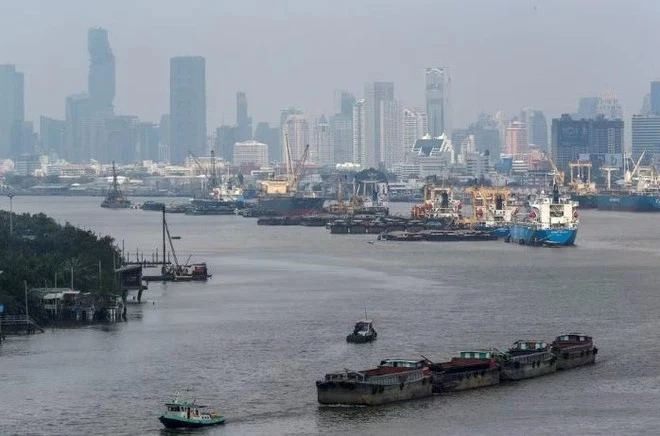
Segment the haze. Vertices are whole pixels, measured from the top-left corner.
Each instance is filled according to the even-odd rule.
[[[252,118],[256,121],[278,121],[281,107],[296,105],[312,115],[333,112],[334,89],[345,88],[362,97],[365,82],[377,80],[394,81],[396,96],[408,105],[423,107],[424,67],[449,66],[452,71],[452,108],[455,127],[464,127],[480,113],[501,110],[513,114],[525,105],[543,110],[550,119],[564,112],[575,112],[579,96],[601,95],[606,88],[614,90],[622,103],[626,122],[639,110],[650,81],[660,76],[660,57],[654,54],[660,43],[660,8],[655,0],[628,2],[596,0],[584,1],[558,0],[490,1],[297,0],[149,1],[119,0],[99,2],[88,1],[4,0],[0,1],[0,63],[14,64],[25,73],[26,119],[37,121],[40,114],[63,119],[65,95],[86,90],[88,65],[86,30],[97,25],[108,29],[110,42],[117,60],[117,82],[116,113],[138,115],[141,119],[155,121],[169,110],[169,57],[180,55],[204,55],[207,60],[208,130],[235,120],[235,92],[247,91]]]

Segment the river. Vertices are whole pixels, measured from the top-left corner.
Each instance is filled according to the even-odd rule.
[[[375,236],[330,235],[325,228],[257,226],[256,220],[232,216],[170,216],[168,220],[180,260],[206,261],[213,276],[207,283],[150,284],[142,304],[129,304],[127,322],[54,330],[31,336],[10,336],[0,349],[0,435],[148,435],[167,434],[157,419],[165,403],[176,391],[210,405],[227,417],[227,425],[203,431],[205,435],[279,435],[536,434],[657,434],[660,423],[660,348],[659,215],[584,211],[576,247],[548,249],[493,242],[374,242]],[[314,381],[332,370],[373,368],[382,358],[426,356],[435,361],[450,357],[459,351],[479,347],[506,348],[517,339],[545,339],[571,330],[592,335],[599,349],[596,365],[500,386],[379,407],[319,407]],[[161,243],[160,213],[137,210],[101,210],[100,198],[14,197],[14,212],[42,213],[123,241],[127,250],[153,253]],[[344,338],[367,307],[380,339],[364,346],[346,343]],[[393,204],[394,209],[405,210],[409,205]],[[9,200],[3,199],[0,206],[7,210]]]

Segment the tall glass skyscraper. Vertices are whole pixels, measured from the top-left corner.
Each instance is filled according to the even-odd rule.
[[[107,30],[102,28],[92,28],[88,30],[88,46],[90,66],[89,65],[88,86],[88,93],[92,110],[112,108],[115,95],[115,57],[109,43]]]
[[[188,56],[184,57],[175,57],[170,59],[170,158],[172,163],[179,164],[183,163],[190,150],[198,156],[206,152],[206,98],[205,75],[205,58],[198,56]]]
[[[428,119],[429,134],[433,137],[439,137],[442,133],[446,133],[450,138],[451,134],[451,130],[449,114],[449,76],[446,68],[427,68],[425,71],[425,79],[426,85],[425,89],[426,99],[426,108]]]

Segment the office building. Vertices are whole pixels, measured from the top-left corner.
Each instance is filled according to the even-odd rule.
[[[110,109],[113,107],[113,103],[115,96],[115,58],[109,43],[107,30],[102,28],[90,28],[88,32],[89,72],[88,79],[88,93],[90,101],[90,108],[92,111]]]
[[[352,128],[353,152],[352,163],[360,165],[364,168],[368,167],[366,139],[366,132],[367,128],[366,124],[366,104],[365,99],[358,99],[353,107]]]
[[[330,124],[324,115],[315,120],[312,147],[311,146],[309,161],[323,165],[327,165],[334,162],[334,151],[331,134]]]
[[[245,141],[252,138],[252,119],[248,115],[248,103],[246,95],[244,92],[238,92],[236,96],[236,106],[237,118],[236,125],[238,129],[237,134],[237,141]]]
[[[206,121],[206,94],[205,71],[205,58],[198,56],[187,56],[185,57],[175,57],[170,60],[170,161],[175,164],[183,164],[190,151],[199,156],[206,153],[207,146]]]
[[[506,145],[505,154],[514,156],[520,154],[528,152],[529,148],[528,132],[525,124],[518,121],[513,121],[508,125],[506,132]]]
[[[259,167],[264,167],[268,166],[268,145],[254,140],[249,140],[247,141],[238,142],[234,143],[233,158],[234,165],[238,167],[245,165],[251,165]]]
[[[380,123],[381,134],[380,149],[381,162],[386,168],[391,169],[394,164],[404,163],[405,159],[405,151],[402,139],[403,139],[401,126],[402,122],[402,110],[399,101],[389,100],[381,101],[380,114],[381,118]]]
[[[65,142],[66,122],[64,121],[41,116],[40,119],[40,130],[39,128],[41,143],[40,148],[42,152],[57,159],[64,156]]]
[[[22,136],[21,132],[23,128],[22,124],[24,121],[24,77],[22,72],[17,71],[15,65],[0,65],[0,158],[16,157],[21,154],[23,144],[15,142]]]
[[[304,152],[306,147],[310,142],[310,132],[308,120],[304,115],[296,114],[288,117],[284,123],[285,132],[288,136],[288,140],[290,156],[292,161],[296,161],[302,158]]]
[[[394,100],[394,84],[391,82],[376,82],[365,85],[365,100],[364,104],[365,110],[365,141],[366,165],[372,167],[378,167],[383,160],[382,151],[384,147],[382,137],[382,128],[381,123],[383,119],[381,115],[382,102],[390,102]]]
[[[256,126],[254,137],[256,141],[263,143],[268,145],[268,161],[281,161],[280,136],[280,129],[276,127],[270,127],[269,123],[265,122],[259,122]]]
[[[650,112],[657,115],[660,115],[660,81],[652,81],[651,84],[651,90],[649,100]]]
[[[425,81],[426,111],[428,119],[429,134],[433,137],[438,137],[444,133],[451,137],[449,98],[449,85],[450,81],[448,69],[444,68],[427,68],[425,71]]]
[[[632,120],[632,151],[633,157],[638,158],[645,150],[647,156],[651,156],[660,157],[660,114],[652,114],[646,115],[633,115]]]
[[[590,160],[596,169],[614,159],[621,161],[623,150],[623,120],[608,120],[602,115],[594,119],[587,119],[574,120],[567,114],[563,114],[560,119],[552,119],[552,157],[558,168],[565,170],[569,168],[569,162],[580,160]]]
[[[353,132],[352,115],[348,117],[340,113],[330,116],[330,132],[333,151],[333,163],[344,163],[353,162]]]

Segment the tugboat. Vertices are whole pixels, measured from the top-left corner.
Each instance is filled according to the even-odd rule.
[[[595,363],[595,358],[598,350],[593,343],[592,337],[583,334],[575,333],[571,333],[557,336],[552,345],[552,351],[557,359],[557,370],[571,369],[576,367]]]
[[[384,359],[377,368],[360,371],[346,371],[327,374],[323,379],[316,382],[317,387],[318,403],[325,404],[362,405],[368,406],[379,405],[399,401],[432,396],[433,380],[427,360]]]
[[[165,404],[166,408],[166,412],[159,417],[160,422],[168,429],[183,428],[197,428],[211,426],[225,423],[225,417],[216,413],[206,413],[199,410],[207,407],[203,405],[196,404],[195,401],[191,402],[179,401],[177,397],[174,400]]]
[[[459,391],[483,387],[498,384],[500,383],[500,369],[494,352],[490,350],[475,350],[473,351],[461,351],[458,357],[453,357],[449,362],[434,363],[430,364],[430,368],[433,375],[433,392],[438,393],[450,391]]]
[[[125,209],[131,207],[131,202],[124,197],[123,193],[119,190],[115,164],[113,160],[112,165],[112,175],[113,179],[112,184],[113,189],[106,197],[102,203],[101,202],[101,207],[105,208],[116,209]]]
[[[526,340],[521,340],[515,342],[511,348],[505,353],[501,353],[498,357],[498,362],[501,368],[500,376],[502,380],[518,380],[536,377],[556,371],[557,367],[556,363],[557,359],[552,353],[549,345],[542,341]]]
[[[366,308],[365,310],[365,319],[357,321],[354,327],[353,332],[346,337],[346,341],[350,343],[364,343],[371,342],[377,339],[377,333],[373,327],[373,321],[367,318]]]

